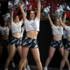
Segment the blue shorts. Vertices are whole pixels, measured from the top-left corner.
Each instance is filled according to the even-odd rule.
[[[63,39],[63,43],[64,49],[67,45],[67,39]]]
[[[50,44],[50,47],[57,48],[62,48],[63,46],[62,40],[58,41],[52,40]]]
[[[8,46],[9,42],[9,39],[5,40],[0,40],[0,46]]]
[[[69,42],[66,38],[65,41],[64,48],[70,50],[70,40]]]
[[[25,47],[33,48],[37,48],[38,46],[37,39],[33,39],[26,37],[26,38],[22,40],[22,45]]]
[[[20,39],[13,37],[9,40],[9,45],[13,45],[13,44],[17,47],[22,45],[22,38],[18,38]]]

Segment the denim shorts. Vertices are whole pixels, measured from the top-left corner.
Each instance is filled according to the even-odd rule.
[[[31,39],[33,38],[26,37],[26,38],[22,40],[22,45],[25,47],[33,48],[37,48],[38,46],[37,39]]]
[[[69,42],[66,38],[65,40],[64,47],[66,49],[70,49],[70,40]]]
[[[52,40],[50,44],[50,47],[57,48],[62,48],[63,46],[62,40],[57,41],[53,40]]]
[[[22,38],[18,38],[20,39],[13,37],[9,40],[9,45],[13,45],[13,44],[17,47],[22,45]]]

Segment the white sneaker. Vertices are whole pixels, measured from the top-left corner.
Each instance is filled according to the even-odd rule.
[[[43,70],[48,70],[47,66],[43,68],[45,69]]]
[[[28,69],[26,70],[31,70],[29,65],[28,64],[26,68]]]
[[[23,69],[26,70],[27,70],[27,68]]]
[[[12,62],[12,67],[15,68],[16,66],[14,62]]]
[[[3,69],[6,70],[8,70],[8,68]]]

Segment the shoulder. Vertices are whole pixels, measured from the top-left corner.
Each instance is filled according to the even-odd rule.
[[[40,18],[37,18],[36,16],[35,20],[36,22],[40,22]]]

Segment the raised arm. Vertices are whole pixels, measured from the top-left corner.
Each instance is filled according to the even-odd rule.
[[[26,18],[26,14],[23,8],[24,3],[22,4],[20,4],[19,7],[22,14],[23,20],[27,19]]]
[[[41,4],[40,0],[38,0],[37,11],[37,16],[36,17],[40,19],[41,11]]]
[[[66,20],[66,15],[64,15],[63,21],[61,17],[59,18],[60,22],[60,23],[64,28],[68,25],[65,24]]]
[[[65,25],[66,22],[66,14],[64,14],[64,16],[63,21]]]
[[[10,12],[10,23],[14,22],[13,21],[13,9],[11,9]]]
[[[51,25],[52,27],[54,25],[52,20],[49,14],[48,13],[48,18]]]

